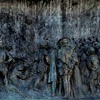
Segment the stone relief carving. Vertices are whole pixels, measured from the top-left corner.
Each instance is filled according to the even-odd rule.
[[[27,17],[25,17],[25,22],[21,23],[21,28],[17,27],[16,25],[12,27],[13,20],[12,16],[9,22],[2,25],[3,32],[2,30],[1,32],[3,36],[2,42],[0,42],[0,85],[2,82],[2,84],[5,88],[10,89],[7,87],[13,86],[17,88],[21,91],[23,91],[29,89],[43,90],[47,89],[51,94],[52,96],[57,95],[61,95],[65,97],[66,98],[80,98],[86,95],[90,95],[94,94],[99,93],[100,89],[100,74],[99,70],[100,64],[100,37],[93,36],[85,38],[79,38],[77,39],[65,37],[61,38],[56,41],[52,40],[48,40],[48,36],[47,38],[44,36],[46,40],[44,41],[39,41],[42,43],[39,43],[35,40],[37,39],[36,34],[32,31],[31,33],[32,28],[31,23],[32,25],[32,19]],[[18,29],[19,30],[16,30],[16,26]]]

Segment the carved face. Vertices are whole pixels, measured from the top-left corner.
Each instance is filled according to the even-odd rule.
[[[66,47],[68,43],[68,40],[65,38],[61,39],[59,42],[59,46],[62,47]]]

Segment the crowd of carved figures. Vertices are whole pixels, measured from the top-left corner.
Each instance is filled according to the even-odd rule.
[[[13,27],[14,25],[12,18],[8,18],[9,16],[3,17],[6,19],[3,19],[2,14],[0,21],[2,18],[3,22],[4,23],[1,22],[2,26],[0,26],[2,30],[0,30],[2,34],[1,33],[0,48],[0,84],[6,88],[8,91],[11,86],[13,86],[22,91],[30,89],[45,89],[49,91],[51,95],[62,95],[66,97],[66,98],[75,97],[83,97],[81,96],[97,93],[99,93],[100,89],[100,67],[100,36],[93,36],[85,38],[72,38],[64,37],[60,39],[55,43],[55,41],[50,41],[43,44],[35,44],[35,35],[32,31],[32,27],[29,25],[32,24],[31,18],[26,17],[25,24],[21,26],[21,31],[17,25],[16,24],[17,30]],[[7,18],[10,20],[9,22]]]

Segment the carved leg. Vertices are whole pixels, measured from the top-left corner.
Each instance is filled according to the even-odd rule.
[[[96,75],[94,74],[97,74],[93,71],[90,76],[89,81],[90,79],[89,83],[90,81],[90,88],[92,93],[96,92],[95,91],[94,80]]]
[[[59,78],[59,95],[62,95],[62,78]]]
[[[68,94],[70,98],[72,96],[72,92],[71,89],[72,91],[71,86],[71,82],[72,70],[70,70],[70,72],[68,74]]]
[[[69,98],[70,96],[70,90],[71,92],[70,85],[70,81],[68,80],[71,80],[67,78],[69,78],[68,75],[65,75],[64,78],[64,84],[65,94],[65,98]]]
[[[51,86],[52,90],[52,95],[55,95],[56,91],[56,82],[52,82],[52,88]]]
[[[8,70],[5,66],[4,71],[4,77],[5,75],[4,82],[6,87],[8,87],[8,83],[7,74]]]
[[[52,82],[51,85],[49,82],[48,87],[48,91],[50,95],[52,94],[51,90],[51,86]]]
[[[83,90],[82,89],[82,85],[80,73],[79,69],[76,65],[74,71],[74,85],[73,83],[74,87],[74,95],[77,99],[77,97],[82,97],[82,91],[85,91]]]
[[[42,78],[38,77],[35,82],[34,87],[35,88],[37,88],[37,86],[39,83],[41,79]]]

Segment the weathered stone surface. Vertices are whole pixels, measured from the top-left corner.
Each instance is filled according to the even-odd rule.
[[[58,0],[60,1],[55,0],[50,2],[45,5],[45,3],[39,1],[38,3],[28,2],[27,3],[23,1],[19,3],[15,1],[7,5],[7,2],[0,3],[0,90],[3,94],[3,92],[10,93],[11,91],[15,92],[19,94],[23,97],[33,99],[31,98],[38,99],[48,99],[60,100],[65,98],[69,99],[84,100],[87,98],[87,100],[93,99],[99,100],[100,90],[100,31],[100,1],[94,0],[86,0],[82,1],[78,0],[73,0],[69,1],[63,0]],[[33,96],[31,93],[37,94]],[[50,98],[48,97],[53,96]]]

